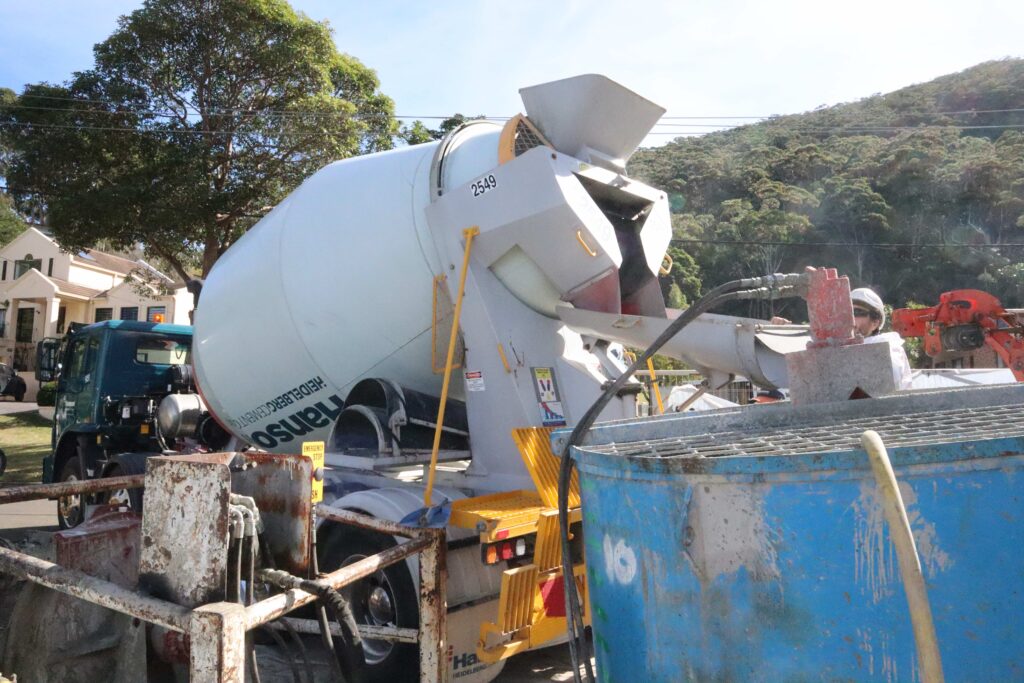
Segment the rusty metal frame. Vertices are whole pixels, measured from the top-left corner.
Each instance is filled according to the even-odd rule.
[[[298,589],[289,590],[248,606],[226,602],[207,604],[193,610],[123,588],[113,583],[0,546],[0,573],[11,574],[57,591],[190,636],[191,646],[190,679],[194,683],[245,683],[245,633],[316,600],[316,596]],[[419,629],[376,627],[367,637],[419,643],[420,683],[433,683],[445,680],[446,620],[446,537],[444,529],[413,528],[355,513],[321,506],[315,512],[323,519],[409,540],[323,576],[318,581],[337,589],[419,554]],[[129,488],[144,488],[143,474],[124,477],[46,485],[29,485],[0,489],[0,504]]]

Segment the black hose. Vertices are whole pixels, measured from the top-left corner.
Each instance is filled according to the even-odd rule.
[[[361,636],[349,603],[342,593],[329,585],[320,581],[301,578],[280,570],[263,569],[260,573],[260,579],[284,589],[300,589],[318,596],[340,627],[342,647],[337,649],[338,659],[345,681],[356,681],[364,661]]]
[[[647,361],[666,343],[699,316],[716,306],[731,300],[743,298],[760,298],[785,291],[789,293],[806,284],[807,275],[781,275],[777,274],[758,278],[748,278],[728,282],[711,290],[675,319],[633,363],[618,377],[607,385],[602,393],[576,424],[561,453],[558,486],[558,506],[562,553],[562,569],[567,611],[567,624],[574,679],[575,683],[581,683],[580,666],[582,661],[587,682],[594,680],[579,594],[576,588],[569,540],[568,497],[573,464],[570,455],[571,448],[579,444],[598,416],[618,392],[636,372],[646,366]],[[748,288],[757,288],[747,291],[740,291]]]
[[[299,650],[305,668],[307,683],[314,683],[314,673],[307,649],[301,638],[292,625],[286,620],[279,620],[281,624],[289,634]]]
[[[362,672],[365,662],[357,626],[349,605],[339,591],[334,590],[328,599],[321,599],[316,606],[317,619],[321,630],[321,638],[329,654],[333,674],[338,683],[356,683],[362,681]],[[312,576],[319,576],[318,543],[318,531],[315,524],[311,524],[311,567]],[[341,631],[340,640],[341,648],[337,647],[330,629],[331,618],[337,622]],[[336,609],[334,605],[342,602],[342,609]]]
[[[290,651],[285,641],[275,629],[271,628],[267,625],[261,625],[259,628],[269,634],[273,639],[282,653],[287,659],[288,664],[291,669],[294,683],[302,683],[302,678],[297,664],[292,656]]]

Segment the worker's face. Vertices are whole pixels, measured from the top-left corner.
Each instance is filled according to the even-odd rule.
[[[867,309],[856,305],[853,307],[854,313],[854,318],[855,328],[858,334],[865,338],[870,335],[880,326],[880,321],[873,318],[870,311]]]

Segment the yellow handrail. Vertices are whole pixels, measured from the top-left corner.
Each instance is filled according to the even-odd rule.
[[[656,372],[654,367],[652,358],[647,358],[647,366],[649,370],[651,379],[651,384],[656,400],[658,408],[658,414],[664,414],[664,408],[659,386],[657,381]]]
[[[431,503],[432,490],[434,485],[440,442],[454,356],[457,340],[461,310],[473,238],[480,233],[477,225],[463,230],[465,245],[464,256],[455,305],[445,366],[443,382],[429,468],[427,485],[424,494],[424,504],[429,507]]]

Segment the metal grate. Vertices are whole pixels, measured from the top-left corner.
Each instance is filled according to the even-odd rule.
[[[525,120],[520,120],[516,127],[514,150],[515,157],[517,157],[529,150],[539,146],[545,146],[547,143],[538,135],[534,131]]]
[[[707,458],[729,456],[762,456],[833,452],[861,449],[860,436],[868,428],[878,432],[888,447],[914,446],[963,441],[1024,436],[1024,405],[1006,405],[991,407],[935,411],[849,419],[830,425],[791,426],[767,433],[763,428],[679,436],[660,439],[586,446],[586,450],[617,455],[666,458]]]

